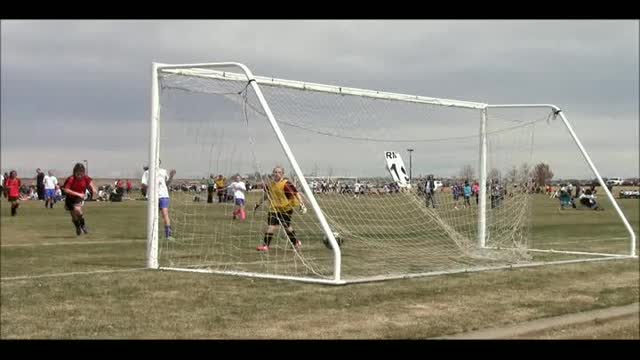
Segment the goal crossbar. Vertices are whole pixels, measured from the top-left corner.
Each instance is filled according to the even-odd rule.
[[[190,66],[186,65],[168,66],[159,66],[159,71],[164,73],[222,80],[246,82],[252,80],[259,84],[269,85],[295,89],[346,95],[360,96],[379,99],[393,100],[419,103],[443,106],[452,106],[473,109],[484,109],[488,104],[456,100],[404,94],[371,90],[314,83],[260,76],[223,71],[206,68],[206,64],[196,65]],[[216,67],[220,65],[211,64],[207,65]]]

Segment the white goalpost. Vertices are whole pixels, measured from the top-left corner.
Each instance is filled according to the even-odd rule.
[[[232,62],[188,64],[152,64],[149,178],[154,180],[160,168],[177,170],[170,186],[169,212],[173,236],[166,239],[158,206],[158,182],[149,180],[147,223],[147,267],[155,269],[224,274],[331,284],[343,284],[497,269],[636,257],[636,235],[562,111],[552,104],[511,104],[497,105],[368,90],[256,76],[243,64]],[[622,224],[615,232],[615,238],[585,237],[583,232],[555,239],[556,229],[538,224],[538,208],[548,212],[556,209],[534,192],[533,165],[543,160],[568,172],[594,176]],[[227,194],[227,186],[238,175],[249,186],[245,194],[246,218],[236,218],[234,196],[216,197],[182,185],[222,178],[214,194]],[[400,155],[411,147],[413,174],[411,185],[399,178],[412,172],[400,160],[393,173],[383,157],[390,152]],[[579,150],[575,154],[558,156],[553,153],[554,139],[566,139],[565,128]],[[271,172],[274,167],[281,167],[293,187],[284,186],[283,198],[273,198],[274,181]],[[430,174],[445,184],[433,192],[424,190]],[[299,192],[309,211],[299,212],[294,193]],[[286,215],[275,204],[290,201]],[[565,127],[553,127],[558,116]],[[264,242],[267,250],[257,249]],[[268,224],[272,235],[265,234]],[[585,212],[586,218],[596,213]]]

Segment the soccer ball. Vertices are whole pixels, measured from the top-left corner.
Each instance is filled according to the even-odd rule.
[[[336,240],[340,248],[343,244],[343,239],[340,233],[336,232],[333,232],[334,237]],[[333,249],[328,237],[326,235],[323,235],[323,242],[325,246],[329,249]]]

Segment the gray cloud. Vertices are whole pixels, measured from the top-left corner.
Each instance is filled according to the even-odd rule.
[[[24,168],[30,174],[35,167],[67,168],[77,158],[91,158],[93,172],[101,175],[134,176],[147,158],[150,72],[151,62],[184,63],[211,61],[237,61],[245,63],[258,75],[421,95],[493,103],[554,103],[562,107],[604,176],[638,176],[638,110],[639,87],[638,21],[265,21],[56,21],[2,21],[1,47],[2,133],[2,168]],[[559,153],[575,152],[575,145],[567,139],[553,142]],[[578,168],[557,164],[571,176],[583,173]]]

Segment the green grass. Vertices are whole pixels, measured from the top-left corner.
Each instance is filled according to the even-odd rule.
[[[639,299],[638,259],[632,259],[431,277],[334,287],[285,281],[163,271],[135,270],[145,266],[146,236],[146,201],[128,201],[121,203],[86,203],[86,218],[91,234],[77,238],[68,215],[58,204],[56,209],[46,210],[41,202],[23,202],[18,217],[10,217],[7,202],[0,204],[1,250],[0,338],[384,338],[425,338],[509,324],[551,316],[632,303]],[[558,211],[556,202],[537,195],[532,226],[533,244],[567,243],[587,249],[614,248],[624,253],[627,240],[614,240],[626,234],[609,203],[604,212]],[[637,235],[639,224],[639,200],[619,200]],[[248,238],[239,251],[255,257],[256,238]],[[307,237],[304,250],[328,252],[323,245]],[[262,218],[258,224],[244,224],[257,234],[261,232]],[[65,276],[54,275],[73,272],[84,273]],[[604,243],[597,238],[615,239]]]
[[[507,251],[487,251],[465,254],[450,237],[452,232],[459,235],[458,243],[475,245],[476,241],[477,206],[455,210],[450,194],[439,194],[440,207],[436,210],[426,210],[422,201],[408,194],[354,197],[349,195],[325,194],[318,195],[318,200],[326,215],[331,226],[342,234],[345,244],[342,248],[342,279],[354,280],[383,275],[398,276],[406,274],[448,270],[466,270],[481,266],[499,266],[530,261],[547,261],[581,259],[584,255],[532,253],[533,259],[523,258]],[[162,266],[204,268],[219,271],[240,271],[331,279],[333,275],[333,256],[322,243],[323,232],[318,220],[311,212],[305,216],[294,212],[293,223],[298,237],[304,245],[302,252],[295,252],[282,232],[274,239],[272,251],[267,254],[257,254],[254,247],[260,243],[266,215],[264,208],[254,215],[251,211],[245,223],[234,222],[229,218],[233,205],[193,203],[191,195],[179,193],[172,198],[172,217],[178,245],[160,240],[160,262]],[[529,247],[538,249],[582,251],[625,255],[630,253],[628,234],[611,205],[602,199],[606,211],[576,210],[559,210],[558,202],[543,195],[533,195],[529,217],[531,222]],[[517,221],[518,216],[527,217],[520,197],[506,199],[504,207],[488,211],[490,246],[513,247],[508,229],[514,224],[519,228],[525,224]],[[637,200],[620,202],[630,218],[638,218],[637,207],[627,205],[638,204]],[[259,193],[251,193],[248,199],[249,207],[258,200]],[[446,226],[435,220],[435,216],[443,220]]]

